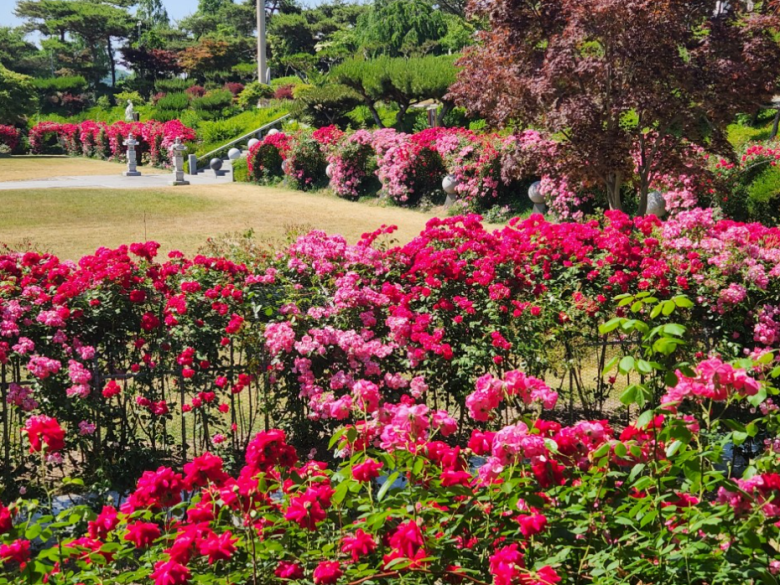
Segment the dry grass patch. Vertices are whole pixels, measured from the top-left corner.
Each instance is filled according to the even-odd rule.
[[[192,255],[208,238],[251,228],[260,239],[283,240],[289,227],[299,225],[313,226],[328,233],[340,234],[355,242],[362,233],[373,230],[384,224],[400,226],[395,238],[402,242],[408,242],[421,231],[428,220],[436,214],[370,204],[350,202],[325,193],[307,193],[279,188],[268,188],[245,184],[226,184],[143,190],[66,189],[15,190],[0,191],[0,203],[4,211],[0,216],[0,241],[13,246],[28,241],[63,258],[74,259],[92,252],[100,246],[113,246],[148,239],[160,242],[163,250],[179,249]]]
[[[0,158],[0,181],[17,181],[47,179],[64,176],[93,176],[118,174],[126,169],[126,165],[114,162],[108,162],[85,158],[74,158],[65,156],[45,155],[38,155],[34,156],[16,156],[5,158]],[[146,174],[160,174],[166,172],[152,167],[143,166],[139,168]]]

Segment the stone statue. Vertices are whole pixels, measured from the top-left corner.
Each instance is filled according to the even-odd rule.
[[[127,122],[131,122],[135,121],[135,113],[133,104],[131,100],[128,100],[128,105],[125,111],[125,119]]]
[[[190,183],[184,179],[184,153],[188,148],[181,142],[181,138],[177,137],[174,143],[170,148],[171,155],[173,159],[173,168],[174,180],[169,184],[176,186],[189,185]]]
[[[141,176],[141,173],[137,169],[137,154],[134,148],[140,143],[133,137],[135,136],[130,132],[126,141],[123,142],[123,145],[127,146],[127,157],[128,169],[122,174],[125,176]]]

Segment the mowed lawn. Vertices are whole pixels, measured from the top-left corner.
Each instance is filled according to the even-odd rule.
[[[411,240],[435,214],[365,203],[345,201],[327,193],[307,193],[279,188],[268,188],[245,184],[212,185],[141,190],[80,189],[0,190],[0,242],[18,248],[31,244],[34,248],[51,252],[64,259],[76,259],[103,246],[113,247],[147,239],[159,242],[163,251],[177,249],[189,254],[194,253],[211,237],[253,229],[258,239],[283,241],[290,228],[314,228],[343,235],[350,241],[356,241],[362,233],[375,230],[382,225],[398,225],[396,239],[402,243]],[[4,170],[13,159],[0,160],[0,176]],[[71,159],[75,166],[91,161]],[[72,174],[66,166],[57,176]],[[26,167],[30,161],[22,159]]]
[[[62,176],[89,176],[118,174],[127,169],[125,164],[95,160],[86,158],[74,158],[65,156],[47,155],[37,155],[35,156],[16,156],[8,158],[0,158],[0,181],[20,181],[52,178]],[[143,166],[143,171],[147,174],[159,174],[167,171]]]

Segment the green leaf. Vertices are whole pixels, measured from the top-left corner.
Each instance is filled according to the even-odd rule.
[[[668,335],[673,335],[678,337],[682,337],[685,333],[687,329],[683,326],[678,324],[668,324],[663,326],[663,332]]]
[[[694,306],[694,304],[691,300],[684,296],[675,296],[672,300],[677,307],[682,308],[690,308]]]
[[[652,373],[653,369],[652,365],[646,360],[639,359],[636,363],[636,367],[637,371],[641,374],[648,375]]]
[[[661,304],[663,305],[662,312],[663,316],[668,316],[672,314],[675,310],[675,303],[671,301],[665,301]]]
[[[377,494],[377,501],[381,501],[387,493],[388,491],[398,478],[399,474],[398,472],[395,472],[390,475],[382,485]]]
[[[635,403],[638,389],[637,385],[634,384],[627,387],[623,392],[620,397],[620,402],[625,405],[628,406]]]
[[[634,369],[635,359],[631,356],[625,356],[620,360],[618,368],[621,374],[626,374],[630,372]]]
[[[620,356],[616,356],[609,360],[609,361],[604,368],[602,372],[602,376],[607,375],[615,366],[620,360]]]
[[[683,446],[683,442],[679,440],[675,440],[670,444],[666,447],[665,453],[667,458],[671,458],[677,453],[681,446]]]
[[[646,468],[646,464],[642,463],[638,463],[632,467],[628,480],[629,482],[633,482],[640,473]]]
[[[654,412],[651,410],[647,410],[643,412],[638,418],[634,426],[638,429],[646,429],[649,424],[652,420],[654,416]]]
[[[614,318],[599,327],[599,332],[603,335],[611,332],[615,330],[621,323],[623,319],[619,317],[618,318]]]
[[[660,315],[663,308],[663,303],[658,303],[660,304],[655,305],[652,310],[649,316],[653,319],[657,318]]]
[[[348,493],[351,481],[349,480],[345,480],[340,483],[337,487],[333,495],[332,499],[336,504],[340,504],[344,499]]]
[[[615,455],[622,459],[626,457],[628,453],[628,449],[626,447],[623,443],[618,442],[614,446],[614,451]]]

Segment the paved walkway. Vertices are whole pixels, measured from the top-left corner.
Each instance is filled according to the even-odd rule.
[[[65,188],[145,189],[153,189],[172,186],[169,184],[173,179],[173,173],[164,173],[162,174],[144,174],[139,177],[126,177],[120,174],[110,175],[84,176],[66,176],[34,180],[0,182],[0,190],[15,190]],[[201,172],[197,175],[191,175],[185,174],[185,179],[193,185],[213,185],[229,183],[233,182],[232,169],[228,163],[224,167],[224,174],[218,177],[210,170]]]

